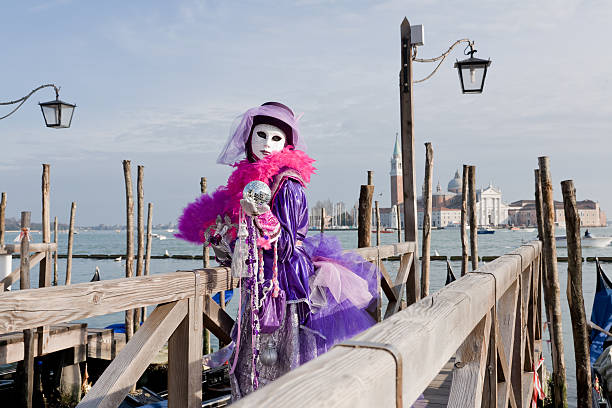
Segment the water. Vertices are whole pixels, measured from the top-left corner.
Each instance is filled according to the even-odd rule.
[[[74,254],[118,254],[125,253],[125,231],[83,231],[74,236]],[[562,319],[568,385],[569,405],[575,405],[576,386],[573,341],[569,309],[566,297],[567,275],[567,263],[558,263],[563,321]],[[498,230],[492,235],[478,235],[479,255],[503,255],[519,246],[536,238],[536,232]],[[98,265],[103,280],[125,277],[125,263],[108,260],[78,259],[73,259],[72,283],[89,282]],[[201,248],[173,238],[173,233],[166,230],[156,230],[152,232],[168,237],[164,240],[154,239],[152,243],[152,255],[177,254],[201,255]],[[432,230],[431,253],[449,256],[461,254],[460,232],[457,228],[452,230]],[[156,274],[201,267],[202,260],[151,259],[151,273]],[[583,286],[586,316],[590,317],[596,282],[595,263],[583,263]],[[446,263],[441,261],[432,261],[430,275],[430,291],[435,292],[444,286],[446,275]],[[124,321],[124,312],[98,316],[84,320],[92,327],[104,327],[110,324]],[[328,233],[337,236],[345,248],[355,248],[357,241],[357,231],[329,231]],[[612,246],[602,248],[583,248],[583,257],[596,256],[612,256]],[[66,254],[67,242],[67,233],[60,232],[58,239],[59,253]],[[58,259],[59,283],[64,283],[65,276],[66,259]],[[589,229],[596,236],[612,236],[612,227]],[[397,242],[397,233],[381,234],[382,245]],[[399,262],[387,262],[386,267],[392,277],[396,274]],[[228,313],[234,317],[237,313],[237,302],[231,302],[228,306]],[[38,287],[37,268],[33,268],[31,287]],[[460,261],[450,261],[457,277],[460,273]],[[545,364],[551,370],[549,349],[545,346]],[[6,234],[6,241],[10,243],[18,233],[10,232]],[[33,233],[32,242],[41,242],[41,234]],[[558,248],[558,256],[567,256],[567,248]],[[565,235],[564,229],[557,229],[557,235]],[[13,269],[18,266],[17,260],[13,260]],[[607,267],[604,263],[604,268],[612,272],[612,267]],[[216,347],[216,341],[213,336],[213,346]],[[375,234],[371,239],[375,245]],[[548,340],[548,333],[543,336]]]

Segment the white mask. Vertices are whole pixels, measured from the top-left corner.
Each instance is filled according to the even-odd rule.
[[[267,124],[258,124],[253,129],[251,139],[251,150],[254,156],[259,160],[273,153],[279,152],[285,148],[286,136],[284,132],[276,126]]]

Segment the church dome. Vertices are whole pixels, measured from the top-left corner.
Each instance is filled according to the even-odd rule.
[[[459,174],[459,173],[457,169],[454,178],[448,183],[447,190],[454,193],[458,194],[462,192],[462,178]]]

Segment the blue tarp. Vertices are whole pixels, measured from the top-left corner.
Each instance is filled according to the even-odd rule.
[[[596,261],[597,279],[596,293],[594,299],[591,317],[591,321],[605,330],[610,331],[612,327],[612,282],[605,274],[598,261]],[[593,329],[590,335],[590,356],[591,366],[603,352],[603,344],[608,336],[600,331]]]
[[[233,295],[233,290],[231,289],[225,291],[225,303],[227,304],[231,299]],[[213,300],[217,303],[220,304],[220,294],[218,293],[213,296]]]

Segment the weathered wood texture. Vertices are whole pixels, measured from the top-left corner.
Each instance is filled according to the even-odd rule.
[[[381,240],[381,234],[380,230],[381,226],[380,215],[379,203],[377,199],[375,202],[375,212],[376,232],[376,246],[380,246]]]
[[[358,247],[371,247],[372,202],[374,187],[373,185],[361,185],[359,198],[358,217]]]
[[[592,408],[590,358],[587,321],[585,313],[582,285],[582,260],[580,219],[576,202],[576,191],[572,180],[561,181],[564,206],[568,256],[567,298],[571,316],[576,373],[577,391],[577,406]]]
[[[397,238],[398,242],[402,242],[403,241],[402,236],[402,224],[401,219],[402,221],[401,214],[401,210],[399,205],[396,206],[397,227]]]
[[[28,408],[32,407],[34,376],[34,358],[35,352],[33,334],[34,330],[30,327],[23,330],[23,353],[24,357],[20,372],[19,381],[20,399],[21,405]],[[20,246],[20,291],[25,290],[30,288],[30,262],[29,235],[31,212],[21,212],[21,233],[22,231]]]
[[[57,286],[58,284],[58,250],[54,251],[53,260],[53,286]],[[54,218],[54,228],[53,242],[56,246],[57,248],[58,238],[58,219],[56,215]]]
[[[462,194],[461,217],[461,229],[460,234],[462,247],[461,264],[461,276],[464,276],[468,271],[468,258],[469,260],[468,252],[469,244],[468,239],[467,228],[469,215],[468,214],[468,198],[469,186],[468,182],[469,176],[469,166],[464,164],[463,166],[462,179]]]
[[[1,196],[0,203],[0,246],[1,248],[4,244],[5,234],[5,222],[7,198],[5,191],[4,193],[3,191]]]
[[[144,166],[140,165],[137,168],[137,253],[136,272],[136,276],[142,276],[144,267],[144,189],[143,185],[144,173]],[[138,330],[139,327],[142,320],[142,308],[136,308],[134,315],[134,331]]]
[[[148,202],[147,217],[147,221],[146,244],[146,251],[144,267],[144,276],[150,276],[150,265],[152,245],[152,226],[153,204]],[[147,308],[142,306],[142,321],[145,322],[147,315]]]
[[[50,164],[43,164],[42,183],[41,182],[42,196],[42,243],[51,243],[50,209]],[[46,257],[40,262],[39,281],[39,287],[46,287],[51,285],[52,265],[53,260],[49,252]]]
[[[127,279],[133,276],[134,247],[133,243],[134,231],[134,226],[133,215],[134,211],[132,182],[131,171],[131,162],[128,160],[123,160],[123,166],[125,183],[126,199],[126,256],[125,275]],[[133,325],[134,311],[130,309],[125,311],[125,318],[126,338],[128,342],[133,334]]]
[[[20,279],[21,273],[21,265],[12,271],[10,275],[6,277],[0,282],[2,285],[2,291],[6,290],[6,288],[10,287],[13,283]],[[34,256],[30,257],[29,261],[30,269],[38,265],[41,260],[46,256],[46,252],[37,252]]]
[[[188,312],[188,299],[165,304],[157,307],[124,348],[103,373],[78,406],[82,408],[91,407],[103,407],[114,408],[118,406],[148,366],[150,362],[157,352],[168,340],[182,321]]]
[[[492,318],[487,318],[497,302],[510,290],[510,301],[505,303],[511,309],[516,309],[521,277],[532,272],[531,264],[539,257],[541,244],[534,242],[481,267],[476,273],[470,273],[430,296],[389,317],[377,325],[356,336],[354,340],[391,344],[399,351],[403,359],[402,393],[405,406],[410,406],[430,383],[465,341],[480,345],[475,350],[465,346],[461,356],[470,362],[477,361],[478,373],[482,372],[487,354],[489,330],[494,323]],[[236,407],[257,406],[276,406],[307,407],[324,405],[330,407],[395,406],[395,361],[389,354],[373,349],[336,347],[318,358],[290,372],[264,388],[235,403]],[[470,374],[464,384],[471,384],[468,392],[479,396],[476,386],[483,381],[477,374]],[[516,361],[508,366],[508,361],[499,357],[498,362],[509,367],[506,371],[506,382],[510,382],[510,368],[517,364],[522,369],[524,361]],[[527,333],[526,327],[516,328],[514,321],[506,327],[510,330],[509,337],[514,338],[516,333]],[[520,401],[516,406],[527,406],[529,401]],[[513,353],[510,349],[503,357],[511,358]],[[480,405],[480,399],[475,399],[474,407]]]
[[[553,390],[553,400],[554,406],[567,406],[566,379],[566,372],[564,358],[564,347],[562,333],[560,290],[556,257],[555,224],[555,212],[551,177],[548,157],[544,156],[538,158],[540,174],[540,183],[542,195],[542,215],[543,221],[542,236],[546,276],[544,288],[547,293],[545,300],[550,303],[547,307],[550,311],[551,324],[549,326],[552,340]]]
[[[320,232],[323,233],[325,229],[325,209],[323,206],[320,210]]]
[[[65,284],[67,285],[71,284],[72,259],[74,236],[76,206],[76,202],[72,202],[71,206],[69,226],[68,239],[68,245],[67,250],[66,271]]]
[[[423,298],[429,295],[429,283],[430,261],[431,232],[432,200],[432,183],[433,161],[433,149],[430,142],[425,143],[426,154],[423,199],[423,226],[422,249],[421,274],[421,297]]]
[[[403,195],[404,217],[404,232],[405,240],[411,242],[417,242],[417,226],[416,184],[414,142],[413,115],[413,92],[412,55],[410,22],[404,17],[400,27],[401,48],[400,52],[401,58],[400,81],[400,104],[402,156]],[[415,252],[413,264],[409,273],[406,289],[407,301],[409,305],[417,301],[420,297],[419,277],[417,274],[418,252]]]
[[[469,186],[469,197],[468,202],[470,225],[470,243],[472,270],[476,270],[478,267],[478,251],[477,230],[478,226],[477,222],[476,205],[476,190],[475,186],[476,174],[476,166],[469,166],[469,176],[468,180]]]
[[[203,267],[206,268],[210,267],[210,259],[209,248],[207,245],[203,245]],[[206,177],[201,177],[200,182],[200,186],[201,194],[205,194],[207,191],[207,181]]]

